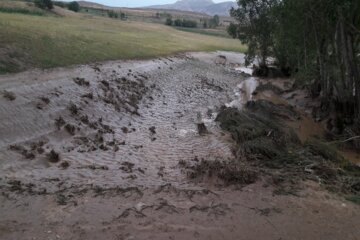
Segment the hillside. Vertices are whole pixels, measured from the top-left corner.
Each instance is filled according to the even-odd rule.
[[[65,14],[61,16],[54,14],[40,16],[28,14],[12,13],[0,13],[0,52],[1,56],[0,63],[0,73],[16,72],[35,67],[46,68],[118,59],[146,58],[186,51],[201,51],[224,50],[243,51],[244,47],[237,40],[181,31],[164,25],[134,21],[123,21],[83,14]],[[54,11],[62,11],[57,7]]]

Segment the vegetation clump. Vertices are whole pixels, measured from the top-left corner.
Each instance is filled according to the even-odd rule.
[[[69,134],[74,135],[75,135],[75,133],[76,129],[74,125],[70,124],[66,124],[65,127],[65,129]]]
[[[53,4],[52,0],[34,0],[34,2],[35,6],[36,6],[42,9],[46,9],[50,10],[53,9]]]
[[[202,160],[193,165],[190,165],[185,162],[178,163],[187,170],[187,175],[192,179],[197,179],[206,177],[207,178],[211,178],[215,177],[220,180],[227,185],[231,185],[236,184],[245,185],[254,183],[258,177],[258,172],[250,169],[245,166],[238,163],[234,161],[229,162],[225,161],[213,160],[215,161],[207,160]]]
[[[86,79],[82,78],[77,77],[73,79],[76,84],[80,86],[90,86],[90,82],[85,80]]]
[[[55,124],[58,130],[60,130],[62,126],[64,126],[66,123],[64,119],[63,120],[62,116],[60,116],[56,119],[55,120]]]
[[[60,161],[60,154],[55,151],[56,150],[51,150],[47,155],[48,161],[52,163],[56,163]]]
[[[16,99],[16,95],[12,92],[6,91],[3,92],[3,97],[10,101],[14,101]]]
[[[306,86],[313,98],[317,98],[322,106],[313,108],[317,120],[329,119],[343,126],[328,125],[328,130],[334,133],[336,138],[349,138],[360,135],[359,121],[360,117],[360,88],[359,33],[360,23],[359,18],[360,6],[357,1],[351,0],[336,1],[318,0],[299,1],[295,0],[238,0],[238,8],[231,9],[231,16],[239,22],[229,26],[228,31],[233,37],[248,45],[246,57],[246,63],[250,65],[256,57],[260,58],[259,66],[255,70],[256,75],[267,76],[282,74],[295,77],[297,86]],[[278,72],[272,70],[273,65],[277,66]],[[360,147],[358,142],[356,148]],[[354,131],[346,131],[350,129]]]
[[[72,115],[78,115],[80,110],[81,109],[77,107],[77,105],[72,102],[71,102],[68,107],[68,109]]]
[[[237,145],[236,155],[237,159],[231,168],[236,169],[236,165],[242,166],[246,166],[251,169],[255,169],[258,174],[262,173],[268,176],[272,176],[273,182],[276,187],[275,193],[284,194],[295,194],[299,185],[298,183],[306,179],[317,181],[327,189],[333,191],[352,196],[352,200],[356,196],[360,196],[360,168],[345,161],[338,153],[334,146],[315,139],[310,140],[302,145],[295,132],[285,125],[282,121],[290,118],[290,115],[294,115],[293,110],[288,108],[285,112],[284,106],[280,106],[273,104],[269,104],[264,100],[249,103],[243,111],[232,108],[222,108],[216,120],[220,123],[220,127],[225,130],[230,132]],[[211,165],[212,172],[220,172],[220,168],[215,168]],[[280,109],[281,114],[273,114]],[[206,168],[202,162],[202,167]]]
[[[80,11],[80,6],[78,2],[74,1],[72,3],[71,1],[68,5],[68,9],[72,11],[76,12]]]

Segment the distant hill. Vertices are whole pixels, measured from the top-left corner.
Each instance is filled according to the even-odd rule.
[[[231,1],[219,3],[215,3],[211,0],[180,0],[173,4],[158,5],[150,6],[147,8],[160,9],[173,9],[185,11],[188,11],[204,13],[210,15],[229,16],[229,11],[231,7],[235,7],[237,6],[236,2]]]
[[[80,6],[84,7],[93,8],[107,8],[107,6],[100,4],[88,1],[76,1],[78,2]]]

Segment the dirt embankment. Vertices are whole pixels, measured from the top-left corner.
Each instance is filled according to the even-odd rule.
[[[301,121],[311,121],[301,109],[290,107],[291,100],[276,90],[287,88],[291,81],[280,81],[264,87],[265,83],[233,69],[243,66],[243,55],[234,53],[195,53],[145,61],[121,61],[45,71],[34,71],[0,77],[0,87],[3,94],[0,98],[0,239],[356,239],[359,234],[356,224],[360,221],[359,207],[338,194],[357,194],[356,175],[347,175],[350,168],[316,142],[304,144],[310,130],[301,128]]]

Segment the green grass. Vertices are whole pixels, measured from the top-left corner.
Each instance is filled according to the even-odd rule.
[[[236,40],[180,31],[164,25],[139,22],[123,21],[106,18],[80,14],[63,17],[50,16],[44,17],[19,14],[0,13],[0,52],[2,56],[0,60],[0,68],[2,73],[19,71],[34,67],[46,68],[108,60],[148,58],[162,55],[166,55],[188,51],[203,51],[224,50],[244,52],[245,48],[240,42]],[[21,66],[14,66],[14,58],[10,55],[17,55],[15,63]],[[10,70],[5,66],[11,66]]]
[[[46,15],[43,12],[39,11],[34,11],[27,9],[22,8],[18,8],[4,7],[0,6],[0,12],[5,13],[16,13],[25,14],[41,16]]]
[[[202,34],[210,36],[222,37],[227,38],[231,38],[228,33],[227,33],[225,29],[209,29],[193,28],[175,27],[177,30],[194,33]]]

